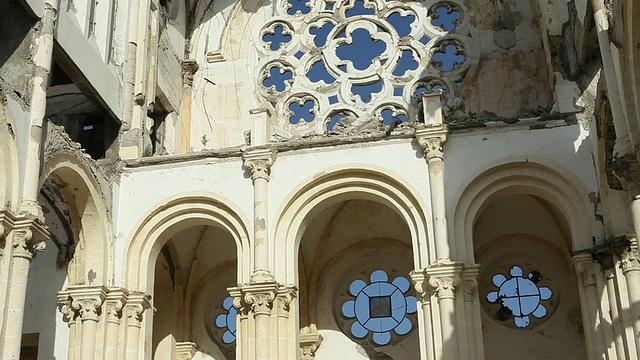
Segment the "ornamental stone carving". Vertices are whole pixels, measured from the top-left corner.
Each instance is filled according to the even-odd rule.
[[[414,288],[415,288],[418,300],[424,305],[429,304],[430,302],[431,290],[429,286],[425,286],[425,283],[428,283],[428,278],[426,274],[425,276],[424,270],[413,270],[410,274],[410,278],[414,284]]]
[[[143,293],[137,292],[129,295],[128,301],[125,306],[125,310],[127,318],[127,325],[132,327],[141,328],[143,318],[143,314],[145,310],[150,308],[150,295],[145,294]]]
[[[297,288],[293,287],[284,287],[279,288],[276,300],[277,316],[287,318],[289,317],[291,301],[297,296]]]
[[[262,149],[260,150],[253,150],[249,151],[243,155],[244,165],[251,173],[251,177],[254,182],[258,179],[269,181],[270,175],[270,169],[276,159],[276,151],[269,149]]]
[[[45,249],[46,245],[44,241],[33,238],[33,231],[28,228],[13,229],[13,236],[12,240],[13,250],[13,256],[15,257],[28,259],[30,262],[35,257],[37,253],[42,251]]]
[[[102,309],[102,305],[106,296],[106,289],[102,287],[86,286],[82,285],[80,286],[70,286],[67,292],[69,296],[71,308],[76,311],[82,322],[89,321],[98,322]]]
[[[119,324],[123,314],[123,310],[127,299],[127,292],[122,289],[116,289],[114,290],[110,290],[107,296],[106,300],[106,304],[107,322],[115,324]]]
[[[596,281],[595,274],[594,261],[591,254],[584,253],[573,256],[574,265],[578,274],[582,275],[583,283],[583,287],[591,286],[595,286]]]
[[[315,354],[317,350],[320,346],[323,340],[323,336],[318,333],[317,326],[312,324],[307,327],[301,328],[300,341],[300,360],[311,360],[315,358]]]
[[[259,315],[270,315],[273,306],[273,302],[275,298],[275,290],[272,291],[267,289],[257,290],[254,292],[247,293],[244,298],[246,302],[251,308],[254,314]]]
[[[469,266],[465,266],[460,276],[462,281],[464,302],[473,302],[473,296],[478,286],[477,278],[480,270],[480,266],[476,264]]]
[[[455,289],[461,281],[460,276],[447,276],[429,277],[429,284],[432,288],[435,295],[440,299],[453,299],[455,295]]]
[[[620,266],[622,271],[625,275],[630,272],[635,271],[640,271],[640,258],[637,249],[632,249],[623,253],[621,260]]]

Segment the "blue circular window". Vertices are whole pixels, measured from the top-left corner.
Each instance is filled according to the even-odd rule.
[[[552,291],[547,287],[538,287],[537,283],[541,278],[540,273],[536,271],[532,271],[525,276],[522,269],[518,266],[514,266],[509,270],[511,278],[507,279],[503,274],[495,274],[492,280],[494,285],[499,287],[498,291],[489,292],[486,299],[491,303],[500,303],[502,306],[497,315],[499,319],[504,320],[508,319],[510,314],[513,316],[515,325],[519,328],[526,328],[530,323],[529,315],[533,315],[535,318],[542,319],[547,315],[547,310],[545,306],[541,304],[541,300],[549,300],[552,296]]]
[[[233,297],[228,297],[223,300],[223,309],[226,310],[226,313],[222,313],[217,316],[215,322],[216,326],[221,329],[226,329],[222,336],[222,341],[226,344],[230,344],[236,341],[236,323],[237,309],[233,305]]]
[[[346,317],[355,319],[350,328],[351,335],[359,339],[365,338],[371,331],[373,342],[378,345],[386,345],[390,343],[392,338],[391,330],[398,335],[406,335],[414,328],[411,320],[405,315],[415,313],[417,309],[417,302],[415,296],[404,296],[410,288],[410,283],[406,278],[399,276],[389,283],[389,278],[386,272],[382,270],[376,270],[370,275],[369,284],[359,279],[352,282],[349,287],[349,292],[356,299],[346,301],[342,306],[342,314]]]

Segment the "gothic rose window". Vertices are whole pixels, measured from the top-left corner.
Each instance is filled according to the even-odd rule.
[[[388,274],[382,270],[377,270],[371,273],[368,283],[360,279],[354,280],[349,287],[349,294],[355,298],[344,302],[341,307],[341,314],[349,320],[345,325],[347,333],[358,339],[364,339],[371,334],[371,339],[375,345],[380,346],[389,344],[394,336],[400,336],[408,334],[414,326],[407,314],[414,314],[417,310],[417,302],[415,297],[405,295],[411,287],[409,281],[404,277],[398,276],[390,282]]]
[[[224,330],[221,339],[224,344],[231,344],[235,342],[236,338],[236,321],[237,311],[233,303],[233,297],[226,297],[223,301],[223,308],[225,312],[218,314],[215,320],[215,324],[219,329]]]
[[[420,112],[422,93],[439,90],[445,94],[444,104],[455,104],[457,88],[470,64],[469,20],[464,7],[459,0],[390,2],[361,0],[275,0],[275,6],[269,20],[256,30],[257,58],[259,77],[259,94],[261,101],[277,119],[276,134],[284,138],[328,133],[341,129],[352,132],[375,128],[380,125],[417,119]]]

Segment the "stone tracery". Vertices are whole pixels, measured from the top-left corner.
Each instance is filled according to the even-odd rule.
[[[357,129],[366,124],[378,125],[417,119],[421,113],[421,93],[440,90],[446,94],[445,104],[453,105],[457,88],[470,64],[468,53],[471,49],[469,35],[469,21],[462,3],[448,1],[410,2],[406,3],[356,0],[347,0],[336,2],[279,0],[274,18],[259,30],[258,46],[259,96],[277,120],[276,134],[284,138],[322,134],[332,130],[344,118],[348,118],[341,128]],[[339,113],[349,116],[336,117]]]

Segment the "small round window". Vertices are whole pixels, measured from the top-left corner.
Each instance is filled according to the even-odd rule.
[[[540,324],[549,317],[549,301],[553,296],[552,290],[546,286],[542,286],[543,274],[536,270],[525,272],[519,265],[513,265],[508,272],[508,277],[501,273],[493,274],[492,281],[495,288],[486,295],[485,310],[498,321],[509,327],[526,328]]]
[[[409,280],[405,277],[399,276],[390,281],[387,273],[382,270],[374,270],[369,277],[369,282],[359,279],[352,281],[349,286],[348,293],[350,299],[340,305],[340,323],[345,333],[359,342],[368,343],[375,346],[381,346],[398,342],[401,336],[409,334],[415,326],[415,313],[417,309],[417,302],[415,297],[407,294],[411,288]]]

